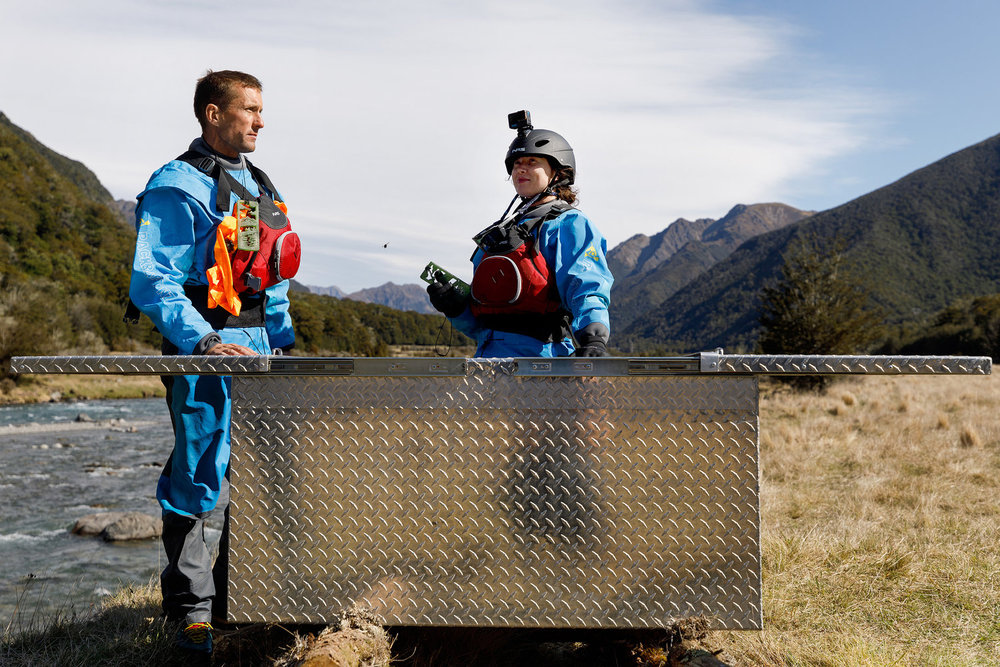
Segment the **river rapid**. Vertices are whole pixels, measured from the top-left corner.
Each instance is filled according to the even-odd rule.
[[[55,615],[68,616],[85,612],[114,590],[130,583],[147,584],[163,567],[162,546],[159,539],[109,544],[99,538],[74,536],[69,530],[77,519],[88,514],[107,511],[136,511],[158,516],[160,511],[155,499],[155,483],[172,446],[172,432],[165,402],[161,399],[108,400],[0,406],[0,564],[0,628],[23,629],[42,626]],[[210,541],[217,541],[222,520],[211,521]]]

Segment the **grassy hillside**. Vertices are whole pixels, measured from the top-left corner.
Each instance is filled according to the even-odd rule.
[[[892,184],[839,207],[820,213],[789,227],[755,237],[667,300],[655,311],[633,322],[620,338],[640,348],[654,345],[684,351],[722,346],[728,349],[751,348],[757,336],[760,288],[778,274],[786,247],[796,235],[806,233],[829,239],[840,237],[846,242],[846,267],[868,287],[872,301],[883,309],[890,324],[918,327],[928,316],[962,298],[1000,292],[1000,185],[1000,137],[995,137],[947,157]]]
[[[134,232],[104,204],[97,201],[73,181],[87,182],[80,176],[79,165],[53,153],[43,154],[10,125],[0,122],[0,226],[0,271],[7,280],[43,279],[55,281],[70,292],[103,296],[118,300],[124,297],[128,276],[128,265],[123,262],[134,243]],[[69,168],[72,178],[59,170],[56,165]]]
[[[129,336],[121,320],[121,303],[126,299],[129,270],[128,258],[134,243],[134,231],[94,195],[110,201],[110,196],[80,164],[49,151],[41,151],[33,138],[9,123],[0,117],[0,377],[5,372],[7,360],[14,354],[51,354],[70,349],[94,349],[123,343]]]
[[[72,183],[88,198],[99,203],[111,203],[113,199],[111,195],[99,181],[95,174],[82,163],[62,155],[52,150],[38,141],[33,135],[12,123],[6,115],[0,112],[0,127],[18,137],[28,148],[46,161],[54,170]]]

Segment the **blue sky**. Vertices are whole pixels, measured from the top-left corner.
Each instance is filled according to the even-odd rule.
[[[997,132],[995,71],[1000,4],[973,0],[951,2],[850,0],[833,3],[775,0],[585,0],[549,2],[448,0],[355,2],[309,0],[222,2],[122,0],[28,3],[1,0],[0,110],[51,148],[88,165],[117,198],[134,198],[154,168],[181,152],[198,132],[190,103],[194,82],[208,68],[249,70],[264,81],[265,123],[254,158],[284,193],[293,223],[306,242],[301,281],[353,290],[385,283],[412,283],[431,258],[459,275],[467,273],[472,235],[500,215],[513,193],[502,166],[511,135],[505,114],[527,107],[537,126],[562,132],[577,151],[582,208],[615,246],[635,234],[656,234],[678,217],[721,217],[736,203],[779,201],[813,211],[837,206]]]
[[[800,2],[785,0],[735,0],[717,3],[716,8],[739,15],[772,17],[795,27],[794,50],[805,57],[834,70],[854,90],[867,90],[888,100],[888,106],[878,118],[868,145],[831,162],[828,168],[845,187],[834,187],[826,197],[816,196],[816,204],[802,203],[803,207],[826,208],[892,181],[950,153],[987,138],[1000,131],[996,109],[1000,99],[996,83],[999,48],[996,36],[1000,5],[988,0],[961,0],[949,3],[920,0],[852,0],[836,3]],[[849,185],[853,178],[860,188]]]

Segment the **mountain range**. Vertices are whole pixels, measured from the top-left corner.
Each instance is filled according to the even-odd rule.
[[[760,295],[763,286],[773,284],[780,276],[789,244],[800,237],[837,241],[843,249],[845,269],[867,288],[870,306],[882,313],[889,330],[908,335],[928,325],[935,313],[957,302],[1000,292],[1000,135],[948,155],[890,184],[830,210],[814,213],[778,203],[736,206],[720,219],[677,220],[654,236],[636,235],[609,251],[608,260],[616,279],[612,294],[612,343],[622,352],[687,352],[720,347],[752,351],[759,333]]]
[[[760,290],[778,280],[790,244],[801,238],[833,242],[843,249],[845,271],[868,292],[869,306],[882,316],[893,339],[919,339],[923,330],[941,326],[941,311],[1000,291],[1000,134],[953,153],[890,184],[833,209],[813,214],[779,204],[737,206],[718,222],[678,221],[682,226],[672,233],[669,227],[654,238],[634,237],[608,253],[617,276],[612,298],[613,343],[621,352],[688,352],[719,347],[752,351],[760,331]],[[966,335],[981,337],[974,327]]]
[[[962,299],[1000,292],[1000,140],[999,135],[952,154],[893,183],[840,206],[748,239],[728,257],[700,274],[657,306],[625,326],[618,334],[621,345],[640,348],[652,344],[672,351],[692,351],[720,346],[751,349],[759,332],[760,289],[778,278],[789,243],[802,235],[818,239],[837,239],[843,248],[846,269],[867,288],[871,304],[883,311],[886,323],[903,330],[923,326],[932,314]]]

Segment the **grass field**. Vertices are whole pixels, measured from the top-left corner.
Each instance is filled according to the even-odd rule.
[[[731,665],[997,665],[1000,659],[1000,378],[960,376],[866,377],[837,381],[823,395],[794,393],[779,383],[762,382],[760,424],[763,581],[765,628],[762,632],[712,632],[697,643]],[[115,602],[114,623],[70,620],[45,631],[5,636],[0,651],[0,664],[102,664],[68,654],[49,660],[60,651],[78,651],[83,642],[117,646],[101,655],[120,655],[119,664],[173,665],[168,636],[150,618],[156,610],[156,591],[151,589]],[[649,651],[623,664],[620,651],[603,663],[598,657],[565,664],[664,665]],[[393,664],[407,664],[399,654]]]
[[[765,630],[758,633],[715,633],[706,640],[738,665],[1000,665],[1000,419],[1000,378],[995,376],[863,377],[835,383],[825,395],[797,394],[770,382],[761,386],[761,500]]]

